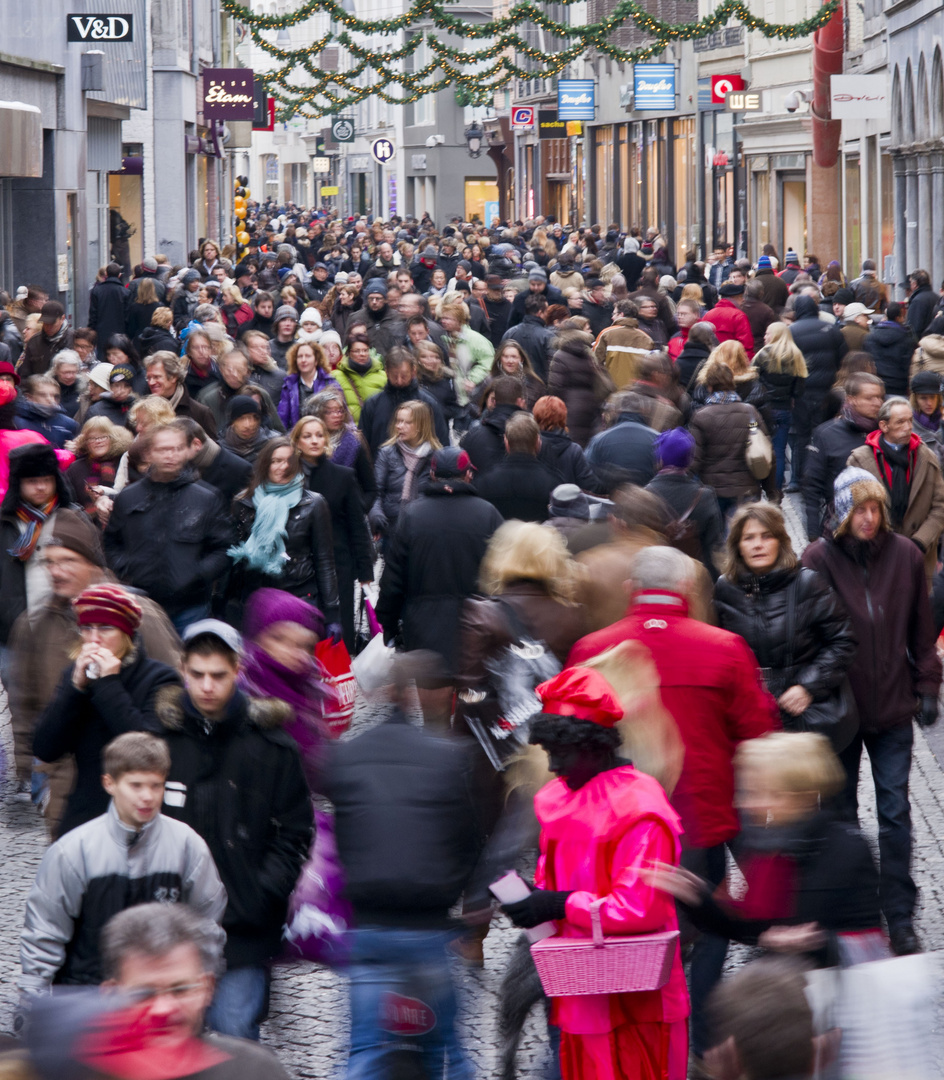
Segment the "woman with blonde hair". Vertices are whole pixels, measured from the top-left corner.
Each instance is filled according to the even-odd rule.
[[[769,325],[765,333],[764,345],[755,355],[753,363],[767,396],[767,403],[772,422],[772,439],[776,457],[776,482],[778,490],[782,490],[785,477],[786,450],[795,405],[802,392],[807,373],[807,368],[803,354],[794,342],[790,329],[784,322],[774,322]]]
[[[283,383],[277,410],[279,417],[287,430],[291,429],[301,416],[305,405],[312,396],[330,388],[341,390],[339,383],[331,376],[326,356],[319,344],[311,342],[296,342],[287,351],[287,368],[288,374]]]
[[[741,743],[736,752],[737,805],[745,825],[740,835],[738,864],[748,887],[736,900],[724,886],[718,889],[686,870],[661,863],[646,874],[652,884],[677,897],[698,930],[779,952],[805,955],[818,966],[843,966],[890,955],[881,924],[878,875],[868,843],[855,824],[840,820],[829,807],[831,798],[840,792],[845,780],[842,766],[825,736],[809,732],[797,733],[777,732]]]
[[[829,736],[837,753],[845,748],[854,735],[858,720],[846,674],[857,650],[850,620],[834,591],[818,573],[799,566],[781,510],[769,503],[754,503],[741,507],[733,517],[727,539],[724,572],[715,585],[715,607],[719,626],[743,637],[756,656],[769,691],[778,702],[785,731],[813,730]]]
[[[772,420],[766,405],[766,393],[760,381],[757,370],[752,366],[744,347],[738,340],[727,340],[720,343],[710,354],[707,362],[696,379],[696,384],[692,394],[693,408],[697,409],[704,404],[707,397],[704,375],[712,361],[725,364],[733,374],[735,392],[741,400],[753,406],[763,417],[767,430],[771,430]]]
[[[422,483],[428,477],[433,453],[442,445],[436,437],[431,409],[425,402],[409,401],[398,407],[391,425],[390,436],[381,446],[375,464],[376,495],[368,518],[375,537],[392,535],[402,505],[418,497]]]
[[[137,401],[129,411],[128,418],[135,435],[130,447],[121,456],[113,486],[116,493],[120,491],[128,484],[142,477],[148,468],[144,456],[144,446],[146,433],[156,427],[167,425],[177,418],[173,408],[168,400],[157,395],[150,395]]]
[[[68,469],[66,475],[76,499],[93,520],[99,521],[98,502],[102,496],[113,497],[116,492],[116,479],[122,455],[130,449],[133,438],[128,430],[115,424],[105,416],[95,416],[85,422],[75,444],[76,459]]]

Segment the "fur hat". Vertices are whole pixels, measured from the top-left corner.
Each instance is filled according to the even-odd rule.
[[[853,511],[866,502],[874,500],[882,507],[883,527],[888,531],[889,525],[886,490],[881,481],[864,469],[855,467],[847,467],[837,477],[834,483],[834,508],[836,524],[834,534],[837,538],[848,531]]]

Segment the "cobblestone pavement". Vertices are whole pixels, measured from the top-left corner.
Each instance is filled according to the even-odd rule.
[[[295,1076],[315,1080],[338,1076],[345,1060],[348,1020],[344,978],[303,962],[278,967],[274,978],[270,1018],[263,1028],[263,1038]],[[25,897],[46,843],[40,819],[30,805],[14,800],[9,782],[0,788],[0,861],[4,868],[0,882],[0,1032],[9,1031],[16,997],[15,979],[18,973],[18,945]],[[926,949],[944,950],[944,778],[931,746],[938,750],[944,763],[944,732],[933,731],[930,740],[917,733],[911,783],[915,844],[914,875],[920,889],[916,927]],[[485,943],[486,964],[483,971],[456,970],[460,993],[463,1039],[480,1079],[496,1077],[497,1015],[498,992],[507,957],[517,933],[502,916],[494,924]],[[538,1080],[543,1074],[546,1039],[538,1009],[529,1020],[519,1055],[519,1075],[525,1080]],[[875,847],[877,828],[867,766],[863,764],[860,811],[863,827]],[[11,749],[6,699],[0,695],[0,734],[8,757]],[[795,540],[802,535],[796,504],[788,499],[784,508]],[[360,702],[355,726],[368,725],[379,716],[375,706]],[[746,950],[734,949],[729,963],[733,966],[743,961]],[[944,1029],[939,1009],[937,1035]]]

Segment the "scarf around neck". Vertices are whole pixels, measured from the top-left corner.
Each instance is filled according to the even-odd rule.
[[[865,433],[870,433],[878,429],[878,424],[876,420],[872,420],[863,416],[852,407],[847,400],[841,407],[841,414],[842,418],[852,425],[858,430]]]
[[[289,512],[300,502],[303,492],[303,477],[297,474],[289,483],[280,485],[268,483],[259,486],[255,491],[252,499],[255,516],[250,534],[246,541],[229,549],[227,553],[236,561],[245,560],[249,566],[271,576],[280,576],[288,559],[285,543]]]
[[[353,429],[345,425],[329,437],[329,454],[333,462],[344,467],[353,468],[360,448],[358,436]]]
[[[407,470],[401,494],[401,502],[407,502],[412,498],[418,472],[432,451],[429,442],[425,441],[415,448],[408,447],[402,440],[398,439],[396,445],[404,461]]]
[[[739,403],[741,400],[737,393],[729,391],[715,391],[705,399],[705,404],[709,405],[725,403]]]
[[[58,497],[54,496],[50,501],[40,508],[21,502],[16,511],[17,520],[25,523],[26,527],[8,554],[24,563],[30,559],[36,547],[43,525],[58,505]]]

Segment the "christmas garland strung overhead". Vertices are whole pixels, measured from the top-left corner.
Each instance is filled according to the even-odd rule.
[[[553,20],[538,0],[520,0],[502,17],[474,24],[447,11],[448,0],[414,0],[407,12],[389,19],[361,20],[349,9],[350,0],[304,0],[296,10],[282,16],[256,14],[237,0],[221,0],[222,7],[245,27],[254,41],[278,66],[259,74],[275,100],[279,120],[300,116],[317,117],[332,113],[372,96],[392,105],[407,104],[452,85],[465,103],[489,104],[495,92],[514,78],[532,79],[559,76],[570,63],[591,52],[625,65],[653,59],[674,42],[704,38],[734,20],[768,38],[790,40],[805,37],[824,26],[840,6],[841,0],[829,0],[808,19],[794,24],[774,24],[752,14],[744,0],[723,0],[713,12],[692,23],[672,24],[655,18],[636,0],[618,0],[611,14],[597,23],[575,26]],[[263,36],[268,32],[284,30],[318,16],[331,27],[301,48],[285,48]],[[653,41],[628,51],[613,42],[614,33],[628,23]],[[342,70],[322,71],[319,60],[324,49],[339,46],[347,63],[338,65]],[[406,35],[402,45],[378,50],[376,42],[358,40],[352,35]],[[421,67],[412,66],[418,50],[424,43],[431,60]],[[543,49],[535,43],[535,30],[544,31]],[[463,48],[467,42],[483,42],[479,48]],[[568,6],[580,0],[558,0]]]

